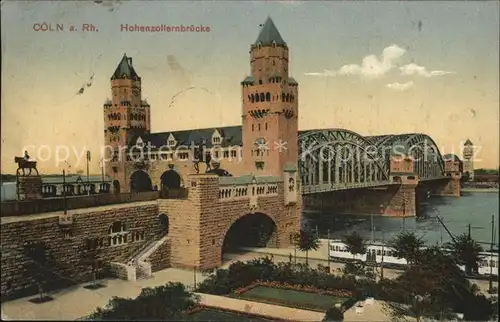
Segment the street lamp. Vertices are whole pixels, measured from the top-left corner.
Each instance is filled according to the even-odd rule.
[[[68,214],[67,213],[67,205],[66,188],[65,171],[63,168],[63,190],[64,206],[64,215]]]

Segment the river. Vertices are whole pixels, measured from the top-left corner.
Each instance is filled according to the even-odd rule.
[[[469,223],[471,227],[471,234],[472,238],[482,243],[483,248],[490,248],[491,236],[491,220],[493,215],[495,219],[495,244],[498,249],[499,193],[464,192],[460,198],[450,197],[431,197],[421,208],[421,212],[418,218],[409,218],[403,219],[377,216],[363,215],[309,214],[303,214],[303,224],[314,231],[318,231],[320,238],[339,238],[353,231],[357,231],[365,240],[372,240],[372,217],[373,219],[373,238],[378,241],[387,240],[397,234],[403,227],[408,230],[414,231],[430,245],[449,241],[451,238],[436,218],[436,216],[441,217],[447,228],[455,235],[467,232]]]

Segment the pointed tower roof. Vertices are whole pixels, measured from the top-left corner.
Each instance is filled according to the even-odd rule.
[[[467,139],[467,140],[464,145],[467,146],[471,146],[474,144],[469,140],[471,139]]]
[[[140,78],[135,71],[132,65],[132,57],[127,57],[125,53],[122,59],[116,69],[111,78],[111,80],[116,79],[124,78],[128,79],[132,79],[136,80]]]
[[[263,25],[258,37],[255,43],[255,45],[261,44],[262,45],[269,45],[275,42],[277,46],[278,45],[286,45],[286,43],[281,36],[279,32],[271,18],[268,16],[264,24]]]

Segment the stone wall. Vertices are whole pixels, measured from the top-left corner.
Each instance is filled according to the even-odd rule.
[[[48,214],[14,217],[3,217],[1,224],[1,290],[2,298],[31,295],[36,293],[36,288],[34,274],[28,267],[33,262],[24,255],[24,246],[27,241],[42,242],[46,245],[48,256],[53,258],[53,264],[46,266],[47,274],[45,284],[47,288],[60,286],[63,282],[70,283],[79,283],[89,280],[91,276],[91,267],[80,249],[84,246],[85,238],[98,238],[103,242],[103,246],[97,253],[97,258],[105,263],[115,262],[126,263],[130,256],[149,240],[161,237],[162,229],[158,219],[158,207],[156,201],[101,207],[70,211],[74,219],[72,237],[66,239],[59,226],[58,214]],[[126,225],[129,235],[127,243],[116,246],[110,246],[109,230],[114,221],[122,221]],[[134,232],[144,232],[144,240],[131,242],[130,235]]]
[[[149,256],[148,261],[151,265],[152,272],[154,272],[165,269],[170,267],[171,246],[171,242],[169,239],[160,246]]]
[[[175,267],[191,267],[195,266],[204,269],[214,268],[221,265],[221,251],[226,233],[234,222],[243,216],[254,213],[261,213],[267,215],[275,222],[277,230],[276,246],[283,247],[290,245],[290,234],[297,231],[300,227],[301,205],[300,201],[286,206],[284,200],[283,182],[278,183],[278,195],[272,196],[263,196],[258,198],[256,207],[252,208],[249,199],[223,201],[219,200],[219,178],[215,175],[202,174],[190,176],[188,181],[189,191],[189,200],[159,200],[159,212],[168,214],[170,225],[169,234],[172,243],[171,256],[171,265]]]

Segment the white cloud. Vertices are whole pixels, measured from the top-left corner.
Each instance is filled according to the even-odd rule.
[[[410,89],[415,86],[413,81],[410,81],[405,83],[401,83],[395,82],[396,83],[387,84],[386,87],[397,91],[405,91]]]
[[[361,65],[353,64],[344,65],[337,71],[326,70],[321,73],[306,73],[305,76],[322,76],[324,77],[340,75],[359,75],[363,77],[372,79],[381,77],[395,67],[395,62],[401,58],[406,50],[396,45],[392,45],[385,48],[381,54],[380,58],[375,55],[369,55],[363,58]]]
[[[439,70],[429,71],[425,68],[427,67],[416,65],[418,64],[411,63],[400,67],[401,74],[404,75],[417,75],[421,76],[428,77],[440,76],[449,74],[453,74],[456,72],[445,71]]]
[[[304,73],[305,76],[312,76],[327,77],[331,77],[336,75],[336,72],[332,70],[325,70],[322,72],[316,72]]]

